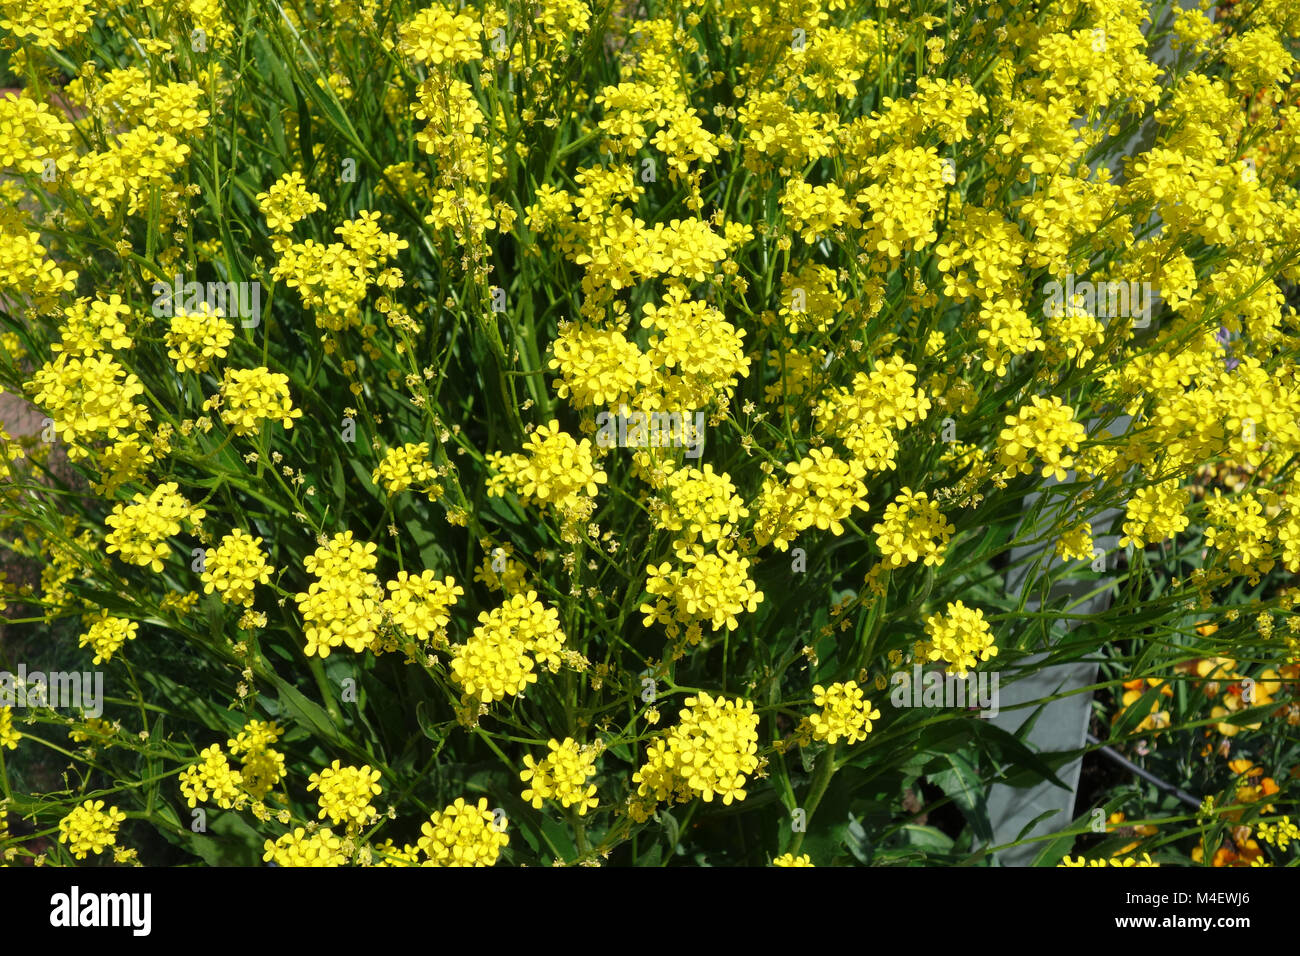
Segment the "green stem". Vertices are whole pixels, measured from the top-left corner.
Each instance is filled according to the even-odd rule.
[[[838,744],[830,744],[822,754],[817,763],[805,808],[804,830],[796,833],[788,851],[792,854],[797,854],[801,848],[806,834],[807,825],[811,822],[815,810],[823,797],[835,770],[834,758]]]

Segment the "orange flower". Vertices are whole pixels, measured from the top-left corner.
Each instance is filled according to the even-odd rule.
[[[1112,717],[1112,722],[1117,721],[1124,712],[1139,702],[1149,687],[1161,686],[1160,695],[1172,697],[1173,691],[1169,685],[1156,678],[1136,678],[1123,683],[1124,692],[1121,699],[1121,709]],[[1152,701],[1149,712],[1137,726],[1134,732],[1151,731],[1156,734],[1161,728],[1168,727],[1170,723],[1170,715],[1168,711],[1158,710],[1158,702]]]
[[[1262,859],[1262,851],[1257,841],[1250,837],[1250,827],[1241,826],[1233,829],[1230,840],[1225,842],[1215,851],[1211,865],[1215,867],[1247,867],[1252,865],[1252,860]],[[1198,846],[1190,853],[1194,862],[1201,863],[1203,859],[1202,847]]]

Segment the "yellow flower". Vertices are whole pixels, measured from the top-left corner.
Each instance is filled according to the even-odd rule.
[[[69,844],[69,848],[76,859],[84,859],[91,853],[98,855],[115,844],[117,831],[126,816],[122,811],[114,807],[105,808],[105,802],[87,800],[59,821],[59,842]]]
[[[218,549],[205,551],[205,570],[201,576],[205,593],[218,592],[225,603],[252,607],[255,584],[269,584],[273,568],[268,563],[260,547],[263,538],[251,537],[238,528],[223,537]]]
[[[346,865],[349,857],[343,848],[343,841],[326,826],[309,835],[304,828],[299,827],[275,840],[265,840],[263,860],[285,867],[336,867]]]
[[[1030,453],[1036,454],[1042,462],[1041,477],[1055,477],[1057,481],[1065,481],[1067,470],[1074,467],[1074,458],[1067,453],[1075,450],[1086,437],[1084,426],[1074,420],[1074,410],[1055,396],[1045,399],[1033,395],[1030,405],[1022,406],[1016,415],[1005,416],[1007,427],[1001,431],[998,441],[999,459],[1010,474],[1033,474],[1034,468],[1029,462]]]
[[[294,224],[312,213],[326,208],[319,195],[307,190],[302,174],[295,170],[283,175],[265,192],[258,193],[255,197],[261,211],[267,221],[268,228],[275,232],[287,232]]]
[[[0,746],[11,750],[16,749],[18,741],[23,736],[13,728],[13,712],[10,706],[0,706]]]
[[[549,367],[560,371],[554,386],[560,398],[567,398],[575,408],[625,403],[641,388],[649,384],[653,377],[653,366],[649,357],[644,353],[618,329],[603,330],[576,323],[568,323],[552,344],[553,357]]]
[[[241,792],[242,784],[241,775],[230,766],[227,756],[216,743],[203,750],[200,754],[201,761],[187,768],[180,775],[180,790],[189,807],[194,808],[199,803],[211,801],[223,809],[242,808],[245,798]]]
[[[371,800],[383,791],[378,782],[381,775],[379,770],[375,770],[366,765],[359,767],[342,767],[339,760],[335,760],[328,768],[310,775],[307,791],[319,790],[320,818],[328,817],[333,824],[347,823],[349,830],[372,823],[378,816],[378,812],[371,804]]]
[[[466,644],[454,646],[451,667],[452,679],[461,687],[468,698],[477,698],[486,703],[522,694],[527,685],[537,681],[534,665],[547,666],[554,673],[560,666],[560,653],[567,639],[558,624],[558,611],[542,604],[533,591],[511,596],[502,606],[488,612],[480,612],[478,625]]]
[[[932,661],[946,660],[948,672],[962,676],[979,661],[986,661],[998,653],[994,638],[981,610],[966,607],[961,601],[948,603],[945,613],[931,615],[926,621],[925,629],[930,641],[920,643],[919,652]]]
[[[441,582],[431,570],[424,570],[418,577],[401,570],[396,580],[387,582],[386,587],[391,593],[383,604],[384,610],[391,616],[393,621],[407,636],[423,640],[429,639],[430,635],[443,633],[450,622],[448,610],[465,591],[449,575]]]
[[[261,419],[279,419],[284,428],[292,429],[294,419],[302,417],[302,410],[293,408],[289,393],[287,375],[272,373],[265,367],[250,369],[226,369],[220,389],[220,415],[236,436],[255,432]],[[210,399],[207,408],[215,405]]]
[[[801,236],[806,243],[814,243],[822,236],[846,225],[857,227],[861,225],[858,210],[846,200],[844,190],[833,183],[822,186],[813,186],[801,181],[790,182],[779,200],[782,212],[797,230],[802,229]]]
[[[1190,500],[1189,491],[1179,488],[1177,479],[1171,479],[1159,484],[1138,489],[1126,505],[1126,519],[1122,525],[1123,535],[1119,540],[1119,546],[1124,547],[1131,543],[1139,548],[1164,540],[1185,529],[1190,523],[1184,512]]]
[[[206,514],[204,509],[194,507],[186,498],[178,493],[178,485],[173,481],[158,486],[147,496],[137,492],[130,504],[116,504],[104,523],[113,530],[105,536],[107,554],[120,553],[122,561],[162,572],[164,560],[171,556],[171,549],[166,540],[180,532],[184,521],[197,531]]]
[[[417,62],[440,68],[444,63],[449,66],[481,59],[482,53],[479,38],[482,32],[482,25],[470,16],[454,12],[441,4],[437,3],[420,11],[400,28],[400,50]]]
[[[584,815],[599,804],[595,785],[586,782],[596,774],[595,761],[600,749],[594,746],[582,747],[572,738],[566,738],[562,741],[551,739],[548,743],[549,754],[538,762],[530,755],[524,755],[525,770],[520,773],[521,781],[532,784],[521,795],[539,810],[547,799],[555,800],[565,807],[576,807],[579,815]]]
[[[778,867],[813,867],[809,854],[803,854],[796,856],[790,853],[785,853],[773,859],[772,865]]]
[[[134,397],[144,392],[143,382],[108,355],[91,355],[84,358],[74,357],[68,352],[63,352],[38,370],[28,387],[34,392],[33,402],[47,411],[53,420],[56,433],[69,444],[69,457],[76,459],[88,454],[76,444],[104,437],[112,439],[134,432],[143,432],[151,419],[146,407],[134,403]]]
[[[457,798],[453,804],[434,814],[422,827],[422,835],[418,842],[419,849],[425,853],[431,866],[493,866],[497,861],[501,851],[510,841],[503,827],[498,830],[497,817],[488,808],[487,798],[479,798],[477,805],[471,805],[463,798]]]
[[[816,705],[822,708],[821,712],[808,717],[814,739],[834,744],[843,736],[846,744],[851,745],[866,738],[872,729],[872,721],[880,718],[880,711],[872,706],[869,700],[864,699],[863,692],[854,680],[843,683],[836,683],[827,688],[817,684],[813,689]]]
[[[354,541],[350,530],[335,535],[304,560],[304,569],[316,577],[306,591],[294,595],[303,619],[306,642],[304,653],[308,656],[326,657],[335,649],[345,645],[354,652],[386,650],[379,633],[383,623],[383,592],[378,577],[369,571],[377,564],[374,543]]]
[[[1066,855],[1057,867],[1157,867],[1161,865],[1151,860],[1150,853],[1144,853],[1141,858],[1129,857],[1112,857],[1104,859],[1086,859],[1081,855],[1077,859]]]
[[[752,701],[731,700],[702,693],[686,699],[679,723],[650,745],[645,765],[632,776],[639,796],[654,803],[672,799],[682,802],[698,795],[707,803],[719,796],[725,806],[745,798],[744,781],[758,768],[757,745],[758,715],[754,713]]]
[[[694,543],[697,539],[707,542],[717,541],[728,536],[740,519],[749,514],[728,474],[715,472],[711,464],[705,464],[702,469],[682,468],[669,476],[666,486],[667,500],[657,519],[658,526],[677,533],[683,543]]]
[[[876,542],[882,554],[884,562],[892,567],[899,567],[921,559],[925,565],[942,565],[948,542],[956,528],[946,520],[936,504],[930,501],[926,493],[913,493],[910,488],[904,487],[896,499],[887,506],[883,520],[871,529],[877,534]]]
[[[213,311],[207,303],[201,303],[199,312],[188,313],[184,308],[177,306],[170,322],[170,328],[165,337],[169,356],[176,364],[177,369],[182,372],[189,371],[200,373],[207,371],[213,358],[224,358],[227,353],[227,347],[234,338],[234,325]]]
[[[607,481],[606,473],[594,465],[592,454],[592,443],[588,438],[578,442],[561,429],[558,420],[539,426],[523,445],[523,453],[506,456],[494,452],[488,456],[489,465],[497,472],[488,480],[487,490],[489,495],[504,496],[507,487],[513,488],[525,505],[533,503],[549,504],[561,510],[575,506],[579,497],[595,498],[599,486]]]
[[[135,638],[138,630],[138,623],[126,619],[110,616],[107,610],[101,609],[99,616],[90,618],[88,630],[79,638],[79,647],[90,646],[94,652],[93,663],[99,664],[110,659],[127,641]]]
[[[714,631],[724,628],[734,630],[739,626],[736,615],[745,611],[752,613],[763,599],[763,593],[757,590],[748,573],[751,562],[728,549],[711,554],[697,545],[677,553],[684,566],[676,569],[668,562],[647,567],[646,591],[656,600],[654,604],[646,603],[640,606],[646,628],[656,621],[669,625],[669,637],[678,634],[677,624],[687,624],[690,643],[699,643],[702,625],[708,623]]]
[[[435,482],[438,473],[429,461],[430,447],[426,441],[420,443],[407,443],[397,448],[391,448],[385,454],[384,459],[372,474],[372,480],[377,484],[381,483],[387,492],[391,495],[407,489],[414,483],[425,485]]]

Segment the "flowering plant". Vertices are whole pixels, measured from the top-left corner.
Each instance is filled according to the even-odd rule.
[[[0,61],[14,90],[0,100],[0,385],[40,411],[38,430],[0,434],[7,613],[0,663],[105,672],[103,716],[61,706],[0,706],[0,839],[5,861],[68,862],[112,849],[118,862],[325,865],[990,863],[993,850],[1033,844],[1047,865],[1077,853],[1170,863],[1293,861],[1285,809],[1296,790],[1300,622],[1291,585],[1300,568],[1300,335],[1294,305],[1300,253],[1300,109],[1294,84],[1300,5],[1266,0],[1221,17],[1132,0],[963,3],[824,0],[524,0],[303,2],[0,0]],[[1057,664],[1095,666],[1093,737],[1175,789],[1219,800],[1193,809],[1135,775],[1094,787],[1044,835],[996,830],[983,795],[990,785],[1058,780],[1020,731],[930,700],[929,687],[1001,671],[1004,688]],[[42,766],[47,754],[72,763],[62,788]],[[1018,703],[1023,717],[1062,694]]]

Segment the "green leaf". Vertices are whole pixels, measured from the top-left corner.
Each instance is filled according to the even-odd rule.
[[[1035,867],[1054,866],[1073,849],[1077,834],[1073,833],[1063,833],[1055,838],[1045,842],[1043,848],[1035,857],[1031,865]]]
[[[445,734],[435,727],[429,715],[429,709],[426,701],[421,700],[416,703],[415,711],[416,721],[418,726],[425,736],[432,740],[440,742],[445,739]]]
[[[958,753],[944,754],[949,765],[948,769],[928,775],[927,779],[949,796],[958,807],[980,841],[986,843],[993,841],[992,827],[989,820],[984,785],[976,769],[965,757]]]
[[[184,824],[170,804],[159,808],[159,817],[171,826],[158,828],[167,840],[199,857],[209,866],[258,866],[262,864],[265,838],[261,836],[236,812],[205,807],[206,817],[206,832],[196,833],[190,829],[190,815]]]
[[[1119,719],[1112,725],[1109,737],[1109,741],[1121,740],[1126,737],[1151,713],[1161,694],[1162,685],[1158,685],[1149,688],[1138,700],[1124,709]],[[1119,695],[1122,700],[1122,689]]]
[[[312,701],[272,670],[268,676],[278,695],[278,699],[284,711],[304,725],[317,739],[328,743],[334,747],[353,754],[357,753],[351,742],[342,736],[337,725],[324,708]]]
[[[936,828],[929,826],[917,824],[904,824],[900,829],[909,844],[921,848],[946,853],[952,850],[954,844],[952,839]]]
[[[801,850],[809,854],[815,864],[825,866],[833,865],[846,849],[849,828],[854,821],[849,811],[850,802],[855,792],[862,784],[863,771],[850,767],[841,767],[836,773],[821,800],[808,820],[808,829]]]

